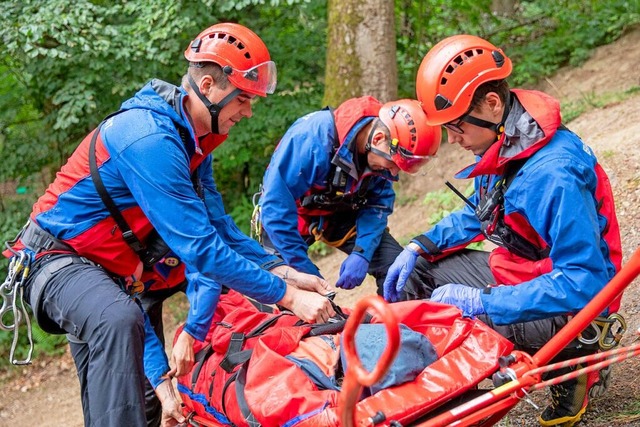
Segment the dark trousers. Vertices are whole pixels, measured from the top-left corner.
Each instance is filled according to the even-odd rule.
[[[79,263],[69,265],[59,270],[48,279],[43,290],[40,316],[46,317],[46,322],[52,322],[70,335],[70,347],[78,373],[85,426],[145,426],[144,395],[145,376],[143,366],[144,328],[143,315],[140,306],[120,289],[104,270],[94,265]],[[37,261],[30,276],[31,280],[47,261]],[[26,290],[28,295],[30,282],[27,282]]]
[[[440,286],[450,283],[456,283],[482,289],[495,282],[489,266],[489,252],[472,250],[464,250],[431,264],[423,258],[419,257],[416,264],[416,268],[409,278],[404,289],[406,299],[425,299],[430,297],[433,290]],[[539,320],[506,325],[496,325],[488,315],[480,315],[478,318],[515,344],[515,348],[532,354],[548,342],[568,321],[567,316],[558,316]],[[560,353],[571,357],[585,349],[587,354],[595,352],[597,348],[593,347],[589,348],[575,339]]]
[[[163,320],[163,302],[167,299],[178,292],[185,292],[186,286],[185,282],[178,286],[166,289],[155,291],[150,291],[143,293],[140,299],[143,308],[147,314],[156,334],[164,346],[165,342]],[[145,404],[147,424],[148,427],[159,427],[161,422],[162,409],[161,404],[150,382],[146,379],[145,384]]]

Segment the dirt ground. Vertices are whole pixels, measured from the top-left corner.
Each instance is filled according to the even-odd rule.
[[[640,93],[637,89],[640,84],[640,28],[635,28],[613,44],[599,48],[581,68],[562,70],[545,82],[540,88],[565,102],[587,106],[588,110],[567,125],[593,148],[610,177],[616,198],[618,219],[620,223],[625,261],[640,247]],[[71,357],[66,353],[62,358],[36,360],[33,365],[26,367],[14,367],[0,374],[0,427],[25,424],[41,426],[83,426],[78,383]],[[413,200],[397,207],[390,221],[390,230],[401,242],[428,228],[427,219],[431,211],[422,201],[426,193],[446,188],[443,181],[449,180],[462,189],[468,184],[452,180],[453,173],[472,161],[470,154],[453,146],[446,145],[441,148],[438,161],[433,164],[427,174],[404,179],[398,185],[398,201]],[[634,358],[615,365],[608,395],[594,402],[581,425],[591,427],[620,426],[640,426],[640,359]],[[627,344],[636,339],[635,332],[640,326],[640,283],[637,279],[624,294],[621,311],[626,318],[629,328],[623,342]],[[522,401],[499,425],[504,427],[537,425],[536,418],[539,410]],[[375,285],[370,276],[362,286],[352,291],[340,291],[337,299],[342,306],[351,306],[364,295],[375,293]],[[334,253],[317,261],[324,276],[333,282],[337,278],[339,267],[345,255]],[[532,400],[542,407],[547,403],[546,391],[533,393]],[[620,94],[633,88],[635,92],[620,100]],[[601,105],[600,100],[607,98],[606,105]]]

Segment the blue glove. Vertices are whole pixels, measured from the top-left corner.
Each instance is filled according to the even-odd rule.
[[[407,246],[398,256],[390,267],[383,285],[383,295],[385,300],[389,302],[394,302],[399,301],[400,293],[404,287],[407,280],[414,268],[419,254]]]
[[[369,262],[363,256],[356,252],[349,255],[342,264],[340,270],[340,276],[337,281],[336,286],[343,289],[352,289],[358,286],[362,283],[366,276],[369,265]]]
[[[435,289],[432,294],[430,300],[433,301],[453,305],[460,309],[465,317],[474,317],[474,316],[486,313],[482,304],[481,297],[481,291],[480,289],[460,284],[446,284]]]

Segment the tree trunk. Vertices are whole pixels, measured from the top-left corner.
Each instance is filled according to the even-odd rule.
[[[328,0],[328,31],[324,105],[337,106],[346,99],[364,95],[371,95],[384,102],[397,98],[397,71],[394,5],[393,0]]]

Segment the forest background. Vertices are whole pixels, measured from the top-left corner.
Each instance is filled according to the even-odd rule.
[[[235,0],[170,1],[166,0],[110,1],[62,0],[3,1],[0,10],[0,214],[0,241],[11,240],[26,220],[33,204],[83,137],[152,77],[178,84],[187,67],[182,52],[196,34],[213,23],[223,21],[239,22],[253,29],[264,39],[278,68],[278,87],[275,94],[255,102],[252,120],[243,120],[234,128],[228,142],[215,151],[214,177],[230,214],[244,231],[248,232],[253,195],[257,190],[269,158],[282,134],[296,118],[327,105],[335,106],[352,96],[373,95],[382,101],[415,97],[415,75],[421,59],[432,46],[446,36],[461,33],[478,34],[504,49],[515,64],[510,81],[513,86],[531,86],[563,66],[581,64],[595,47],[613,42],[628,28],[640,22],[639,0],[538,0],[534,1],[494,0]],[[48,337],[35,327],[36,352],[55,353],[64,348],[64,337]],[[6,364],[12,335],[0,330],[0,365]],[[565,122],[581,113],[580,108],[564,110]],[[4,279],[6,261],[0,261],[0,278]]]

